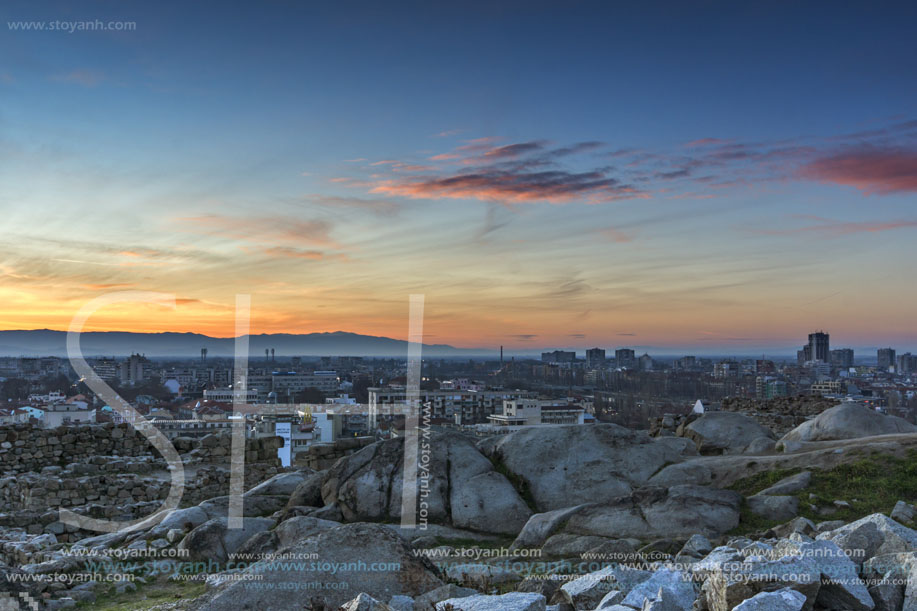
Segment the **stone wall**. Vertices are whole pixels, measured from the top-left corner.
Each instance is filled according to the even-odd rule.
[[[40,472],[44,467],[51,466],[65,467],[74,463],[85,462],[95,456],[112,456],[127,457],[153,454],[153,450],[146,438],[127,425],[115,425],[111,424],[66,426],[50,429],[24,424],[0,427],[0,473],[11,474],[30,472]]]

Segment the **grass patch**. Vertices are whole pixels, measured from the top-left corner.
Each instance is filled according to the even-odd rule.
[[[96,602],[81,602],[76,606],[81,609],[90,609],[102,611],[129,611],[149,609],[166,602],[181,599],[190,599],[198,597],[204,594],[206,590],[206,584],[202,581],[170,581],[163,579],[150,584],[138,584],[137,591],[119,594],[115,592],[114,584],[106,594],[97,594]]]
[[[793,494],[799,499],[799,515],[815,521],[836,520],[852,521],[874,513],[889,513],[899,499],[912,503],[917,501],[917,450],[911,450],[904,458],[887,455],[870,455],[851,463],[839,465],[829,470],[812,470],[812,480],[810,486]],[[781,480],[802,470],[798,469],[780,469],[759,473],[735,482],[730,488],[746,496],[750,496],[767,488]],[[752,513],[743,501],[739,525],[731,534],[744,534],[765,530],[781,523]],[[850,507],[837,507],[833,513],[824,516],[809,506],[814,505],[818,508],[833,507],[835,499],[849,502]]]

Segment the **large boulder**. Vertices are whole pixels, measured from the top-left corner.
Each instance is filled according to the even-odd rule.
[[[668,464],[679,462],[696,451],[684,439],[672,437],[651,438],[646,432],[632,430],[612,424],[599,424],[591,426],[572,425],[526,428],[480,444],[482,451],[517,477],[529,492],[538,510],[544,512],[580,504],[606,501],[630,494],[634,488],[642,485],[655,473]]]
[[[816,603],[825,609],[843,609],[849,611],[867,611],[873,609],[873,602],[865,585],[859,578],[856,566],[837,545],[827,541],[779,540],[773,545],[761,542],[752,543],[743,549],[720,547],[713,550],[706,558],[690,566],[696,580],[703,581],[702,591],[706,608],[710,611],[729,611],[761,592],[787,588],[795,590],[805,598],[804,608],[811,609]]]
[[[668,488],[649,487],[638,490],[633,493],[604,502],[586,504],[566,510],[533,516],[512,545],[517,548],[541,546],[551,536],[558,533],[616,538],[647,539],[689,537],[698,532],[708,536],[717,536],[736,527],[739,522],[739,513],[742,497],[734,491],[685,485]]]
[[[831,541],[838,545],[856,562],[861,563],[875,556],[896,553],[917,551],[917,532],[900,524],[883,514],[875,513],[835,529],[818,534],[816,539]]]
[[[784,442],[828,441],[881,435],[917,432],[917,427],[903,419],[895,416],[884,415],[874,410],[852,402],[848,402],[828,409],[811,420],[805,422],[789,432],[780,440]]]
[[[274,525],[274,520],[267,518],[243,518],[242,528],[229,528],[227,517],[212,519],[191,530],[179,544],[178,549],[187,551],[187,559],[192,562],[202,561],[207,562],[211,561],[223,564],[236,552],[240,549],[245,542],[257,533],[266,531]]]
[[[420,464],[430,477],[418,484],[418,520],[425,518],[430,522],[502,534],[518,534],[532,513],[519,493],[505,476],[495,470],[493,465],[467,437],[452,433],[435,435],[429,442],[430,454],[419,458]],[[398,438],[373,444],[337,462],[327,474],[322,487],[322,497],[326,505],[336,504],[346,521],[371,521],[398,520],[401,516],[404,460],[404,439]]]
[[[756,440],[762,438],[774,439],[773,433],[752,418],[743,414],[734,412],[709,412],[685,426],[684,436],[691,439],[696,443],[698,451],[701,455],[722,454],[736,454],[740,453]]]
[[[321,560],[284,561],[280,563],[264,561],[253,564],[243,571],[240,579],[227,580],[219,584],[205,597],[197,601],[196,609],[211,611],[266,611],[303,608],[308,602],[315,608],[336,608],[350,601],[355,593],[364,593],[378,600],[388,600],[397,595],[418,596],[443,585],[435,568],[427,560],[414,554],[409,545],[391,529],[382,524],[352,523],[332,528],[279,549],[277,553],[284,557]],[[292,584],[332,584],[336,586],[308,589],[289,587]],[[256,589],[252,583],[260,584]]]

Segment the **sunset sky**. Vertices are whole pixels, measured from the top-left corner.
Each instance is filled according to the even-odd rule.
[[[346,331],[405,338],[409,294],[425,294],[425,341],[465,347],[661,347],[742,352],[797,347],[816,328],[830,331],[833,345],[917,347],[915,265],[917,246],[917,4],[735,2],[597,3],[481,2],[175,3],[119,2],[3,2],[0,15],[0,329],[64,328],[88,300],[118,289],[174,293],[179,307],[121,306],[101,311],[87,327],[95,330],[184,331],[231,336],[236,293],[252,294],[252,332]],[[23,31],[11,21],[135,21],[134,31]]]

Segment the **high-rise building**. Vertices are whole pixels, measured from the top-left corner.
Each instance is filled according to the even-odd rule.
[[[897,356],[897,373],[902,374],[911,374],[917,372],[917,357],[908,352]]]
[[[829,334],[821,331],[809,334],[808,339],[809,352],[808,356],[810,361],[820,361],[825,363],[829,363]]]
[[[884,371],[888,371],[892,367],[896,366],[896,353],[895,349],[889,348],[884,348],[877,351],[878,368]]]
[[[829,354],[829,361],[832,366],[840,368],[849,368],[853,366],[854,360],[854,350],[847,348],[843,349],[839,349],[831,350]]]
[[[588,366],[592,368],[600,368],[605,365],[606,355],[606,351],[597,347],[595,348],[586,350],[586,361]]]
[[[615,354],[616,366],[621,367],[627,366],[631,367],[635,364],[636,358],[635,351],[631,349],[622,348],[620,349],[616,349]]]

